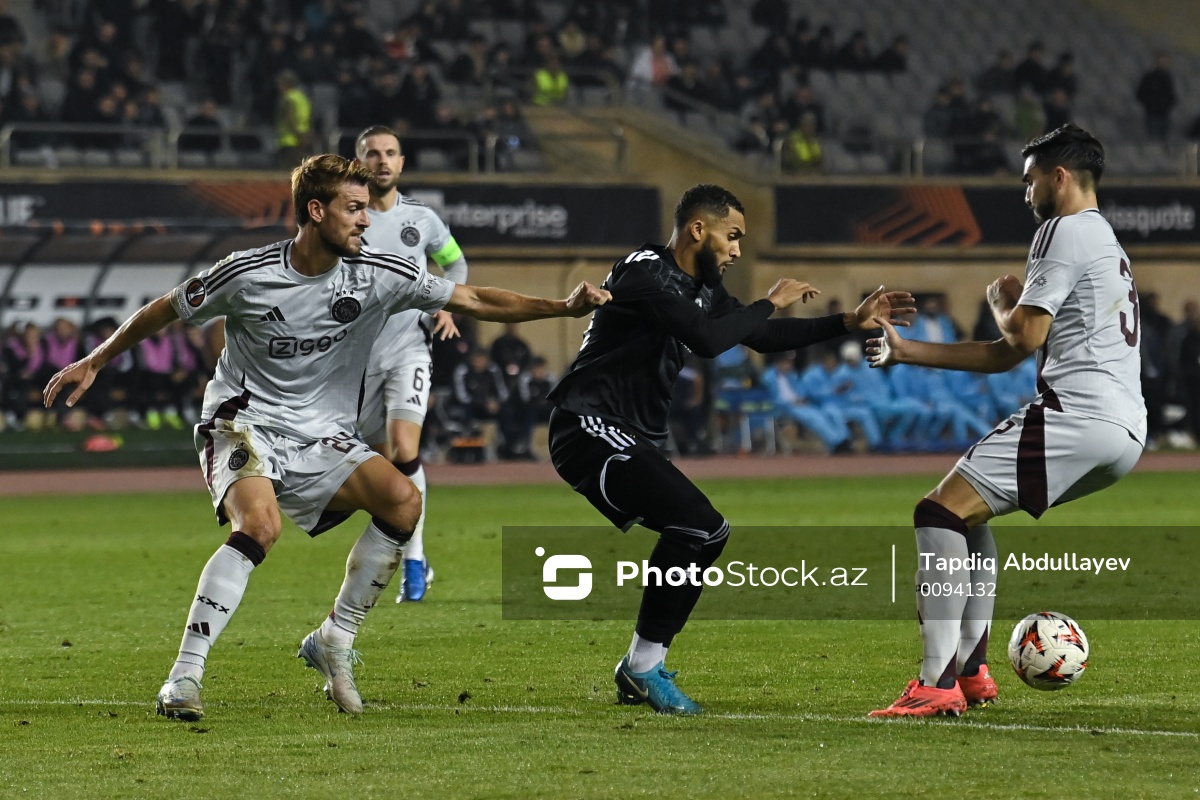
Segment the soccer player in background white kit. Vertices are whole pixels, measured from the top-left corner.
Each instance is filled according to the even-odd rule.
[[[995,600],[988,591],[978,594],[979,584],[995,586],[995,569],[939,569],[935,559],[996,559],[997,551],[987,520],[1021,508],[1037,519],[1050,507],[1103,489],[1131,471],[1140,457],[1146,438],[1146,411],[1141,393],[1138,298],[1129,260],[1097,205],[1096,188],[1105,164],[1102,143],[1070,123],[1032,141],[1022,150],[1027,203],[1040,223],[1028,257],[1024,287],[1012,274],[997,279],[986,294],[1003,338],[992,342],[937,344],[905,340],[883,319],[884,337],[868,341],[868,359],[873,367],[902,363],[955,370],[994,373],[1012,369],[1031,353],[1038,352],[1038,397],[970,448],[944,480],[918,504],[913,515],[919,553],[934,555],[918,562],[917,601],[923,644],[922,672],[890,707],[871,712],[872,717],[959,715],[969,706],[987,705],[997,697],[996,684],[988,673],[986,653]],[[950,589],[937,596],[922,588],[938,584]]]
[[[292,194],[299,231],[294,239],[233,254],[138,311],[92,353],[53,376],[43,396],[48,408],[63,388],[78,383],[66,405],[73,406],[92,383],[98,370],[116,356],[179,318],[193,324],[224,315],[226,346],[205,395],[202,417],[194,438],[219,523],[231,522],[234,531],[205,565],[188,617],[178,657],[156,700],[159,714],[189,721],[202,719],[201,684],[209,651],[239,605],[251,574],[281,534],[280,511],[313,536],[333,527],[361,508],[373,516],[348,557],[344,582],[326,621],[304,639],[298,655],[325,676],[327,694],[344,713],[362,713],[362,702],[353,678],[354,639],[362,622],[399,566],[403,547],[421,514],[421,496],[412,483],[356,435],[356,419],[371,346],[391,313],[412,308],[431,313],[444,308],[481,319],[504,321],[584,315],[608,296],[585,282],[565,302],[529,297],[497,289],[461,286],[434,275],[400,256],[363,248],[371,174],[359,164],[333,154],[308,158],[292,172]]]
[[[422,600],[434,574],[424,554],[423,533],[427,504],[426,479],[420,457],[420,439],[430,391],[432,337],[451,338],[459,333],[449,312],[442,310],[431,316],[420,310],[409,310],[390,316],[373,348],[367,373],[365,397],[359,420],[362,439],[389,458],[414,484],[424,499],[421,516],[405,549],[398,602]],[[393,129],[380,125],[365,129],[356,140],[356,156],[373,175],[368,210],[372,225],[363,242],[373,249],[398,254],[425,268],[428,256],[441,267],[446,278],[458,284],[466,283],[468,268],[464,255],[444,221],[429,206],[403,196],[397,188],[405,161],[398,136]]]

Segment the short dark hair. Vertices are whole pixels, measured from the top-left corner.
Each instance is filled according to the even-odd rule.
[[[393,128],[383,125],[374,125],[365,129],[356,137],[355,144],[355,153],[359,154],[368,138],[379,135],[388,135],[394,137],[397,142],[399,152],[403,153],[399,135]]]
[[[1059,166],[1078,174],[1086,172],[1093,188],[1099,181],[1104,169],[1104,148],[1100,141],[1089,132],[1072,123],[1068,123],[1029,142],[1020,152],[1024,158],[1033,157],[1035,166],[1046,172]]]
[[[674,222],[676,230],[682,230],[697,212],[703,211],[720,218],[727,217],[731,208],[743,214],[745,210],[738,198],[725,188],[711,184],[699,184],[687,190],[681,198],[675,209]]]

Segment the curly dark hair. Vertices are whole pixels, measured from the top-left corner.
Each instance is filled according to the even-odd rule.
[[[727,217],[731,208],[743,214],[745,210],[738,198],[725,188],[712,184],[699,184],[687,190],[681,198],[675,209],[674,216],[674,223],[677,230],[682,230],[698,211],[707,212],[719,218]]]

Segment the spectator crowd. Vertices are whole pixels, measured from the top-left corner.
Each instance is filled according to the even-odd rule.
[[[897,31],[873,43],[865,30],[840,31],[796,17],[788,0],[755,0],[750,19],[768,33],[761,45],[742,54],[695,44],[703,31],[712,43],[728,19],[727,0],[569,0],[548,20],[547,5],[533,0],[427,0],[396,20],[381,20],[363,0],[46,0],[36,5],[48,35],[35,42],[0,2],[0,123],[54,122],[131,127],[90,133],[17,132],[17,150],[67,145],[92,150],[135,150],[148,146],[144,131],[183,131],[179,149],[206,159],[216,152],[277,154],[279,166],[326,145],[331,132],[387,123],[403,134],[413,150],[435,153],[442,168],[463,169],[493,146],[497,169],[520,168],[523,153],[537,150],[536,138],[521,112],[521,101],[552,106],[588,89],[661,97],[663,108],[685,122],[690,111],[735,117],[737,128],[720,132],[738,152],[774,154],[789,171],[820,170],[824,161],[823,139],[834,132],[850,152],[869,152],[874,142],[869,120],[832,120],[811,78],[817,73],[899,74],[909,71],[908,37]],[[955,141],[953,171],[988,174],[1008,168],[999,141],[1007,137],[1028,138],[1072,118],[1078,83],[1073,55],[1064,51],[1049,63],[1043,43],[1032,42],[1019,63],[1005,50],[973,79],[947,78],[923,117],[924,136]],[[1168,56],[1160,53],[1135,90],[1149,137],[1165,138],[1178,122],[1170,119],[1178,98]],[[1189,131],[1200,139],[1200,118]]]

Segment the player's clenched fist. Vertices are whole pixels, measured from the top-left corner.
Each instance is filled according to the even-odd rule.
[[[987,294],[989,305],[996,306],[1006,309],[1014,307],[1020,298],[1023,288],[1018,278],[1010,274],[997,279],[988,287]]]
[[[788,278],[779,280],[770,290],[767,295],[767,299],[778,309],[783,309],[799,301],[806,302],[811,298],[821,293],[820,291],[806,282]]]
[[[569,311],[576,317],[585,316],[597,307],[605,304],[612,299],[609,291],[600,289],[585,281],[580,283],[567,299],[566,304]]]

